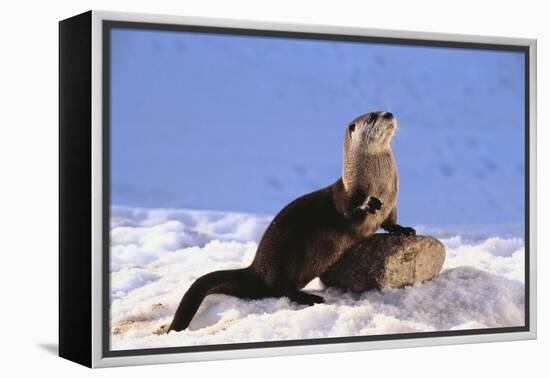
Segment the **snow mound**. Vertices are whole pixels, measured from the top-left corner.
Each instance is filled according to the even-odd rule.
[[[450,233],[440,240],[446,245],[447,257],[442,273],[432,281],[401,289],[387,289],[359,294],[324,287],[318,278],[306,286],[306,290],[324,296],[326,303],[310,307],[298,305],[285,298],[271,298],[249,301],[222,295],[207,296],[187,331],[166,333],[162,330],[169,324],[181,297],[196,278],[211,271],[244,267],[252,262],[260,236],[271,220],[270,216],[190,210],[153,210],[113,207],[111,227],[111,346],[113,350],[160,347],[268,341],[479,328],[518,326],[524,325],[524,244],[522,239],[507,233],[497,236],[499,229],[492,229],[484,239],[476,228],[475,238],[465,232],[458,234]],[[429,228],[424,228],[422,233],[429,233]]]

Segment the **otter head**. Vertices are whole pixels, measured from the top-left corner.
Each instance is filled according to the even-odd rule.
[[[350,152],[351,150],[355,154],[361,151],[369,153],[376,153],[385,151],[390,149],[390,142],[397,125],[396,121],[392,113],[386,112],[372,112],[363,115],[352,121],[347,128],[345,134],[344,151]]]
[[[393,156],[391,152],[390,142],[397,127],[397,123],[393,115],[388,112],[372,112],[363,115],[353,120],[346,128],[344,139],[344,155],[343,174],[342,174],[344,185],[347,189],[358,186],[365,180],[364,176],[368,174],[364,171],[371,169],[367,163],[370,161],[384,159],[389,162],[393,162]]]

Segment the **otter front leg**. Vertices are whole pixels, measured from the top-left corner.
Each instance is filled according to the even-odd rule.
[[[358,208],[362,210],[372,214],[376,213],[376,211],[381,209],[382,205],[382,202],[376,197],[372,196],[368,196],[365,200]]]
[[[380,210],[382,206],[382,202],[376,197],[372,196],[368,196],[363,200],[362,200],[356,205],[351,208],[350,214],[350,218],[353,222],[358,223],[363,222],[368,213],[375,214],[379,210]]]
[[[416,231],[410,227],[404,227],[396,223],[397,216],[396,213],[396,207],[390,213],[387,219],[382,223],[381,227],[386,231],[391,234],[397,235],[412,236],[416,235]]]

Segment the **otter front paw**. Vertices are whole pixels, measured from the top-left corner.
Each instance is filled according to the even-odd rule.
[[[396,224],[391,226],[392,227],[387,229],[387,231],[391,234],[396,235],[411,236],[415,236],[416,234],[416,230],[410,227],[404,227]]]
[[[363,210],[367,212],[372,214],[376,213],[376,211],[380,210],[382,206],[382,202],[376,197],[372,196],[368,196],[360,207]]]

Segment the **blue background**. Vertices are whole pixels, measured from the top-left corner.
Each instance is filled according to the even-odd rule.
[[[189,208],[274,214],[290,201],[298,196],[331,184],[341,175],[343,131],[350,120],[368,111],[387,110],[395,114],[401,128],[393,139],[393,148],[400,172],[399,217],[403,223],[444,224],[521,223],[524,215],[524,60],[523,53],[375,44],[123,29],[113,29],[111,40],[111,204],[139,207]]]

